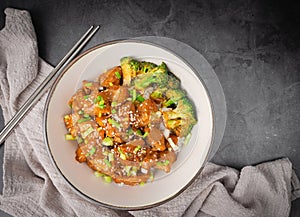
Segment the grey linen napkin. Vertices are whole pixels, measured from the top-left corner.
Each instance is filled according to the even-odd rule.
[[[255,166],[248,166],[239,171],[229,167],[221,166],[208,162],[203,171],[196,179],[184,192],[174,199],[160,206],[146,210],[126,212],[116,211],[88,202],[72,190],[60,176],[50,160],[43,140],[42,115],[47,93],[34,107],[23,121],[6,141],[4,153],[3,178],[4,183],[3,192],[0,196],[0,209],[14,216],[131,216],[222,216],[226,217],[239,216],[264,216],[281,217],[289,215],[292,200],[300,197],[300,183],[292,168],[291,162],[285,158]],[[9,8],[5,10],[6,18],[5,26],[0,32],[0,102],[7,122],[53,68],[38,57],[36,37],[29,13],[24,11]]]

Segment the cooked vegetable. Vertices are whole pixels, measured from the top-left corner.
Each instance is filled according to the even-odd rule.
[[[177,104],[176,108],[171,110],[165,111],[163,113],[164,122],[167,128],[175,132],[176,135],[180,137],[184,137],[188,135],[190,132],[192,128],[196,123],[197,122],[195,118],[193,106],[189,100],[185,97],[180,99],[177,103]]]
[[[154,68],[150,71],[147,73],[138,75],[135,79],[134,82],[134,87],[138,90],[143,90],[152,84],[154,84],[159,87],[164,87],[167,85],[168,79],[168,75],[167,71],[168,71],[167,67],[165,63],[162,63],[162,64]]]

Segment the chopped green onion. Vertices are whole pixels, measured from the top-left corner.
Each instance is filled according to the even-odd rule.
[[[112,177],[108,176],[109,175],[104,175],[103,178],[104,182],[109,183],[113,182],[112,181]]]
[[[141,146],[139,145],[136,147],[135,148],[133,152],[135,155],[141,148]]]
[[[140,129],[139,128],[136,132],[137,135],[139,136],[143,136],[143,135]]]
[[[105,107],[105,105],[104,104],[100,104],[97,106],[101,109],[104,109]]]
[[[87,118],[91,118],[90,117],[88,114],[84,114],[83,117]]]
[[[111,152],[109,152],[108,155],[108,159],[110,162],[114,161],[114,154]]]
[[[98,171],[95,171],[94,174],[96,177],[103,177],[104,175],[104,174]]]
[[[80,123],[85,122],[91,120],[91,117],[85,117],[80,119],[76,122]]]
[[[114,101],[111,103],[112,108],[113,107],[117,106],[118,103]]]
[[[164,103],[165,108],[166,107],[169,107],[175,105],[176,105],[174,101],[171,99],[170,99]]]
[[[137,96],[136,91],[135,89],[131,90],[130,92],[132,96],[131,100],[132,100],[133,103],[135,101]]]
[[[95,130],[91,127],[89,127],[86,131],[82,133],[82,137],[85,138],[91,133]]]
[[[90,95],[86,95],[82,97],[87,100],[87,98],[88,100]]]
[[[133,176],[136,176],[137,175],[138,167],[134,166],[133,166],[130,173],[132,177]]]
[[[164,160],[166,161],[160,161],[155,164],[158,166],[165,166],[169,165],[170,161],[169,163],[169,160]]]
[[[105,137],[102,141],[102,145],[107,146],[113,146],[113,139],[109,137]]]
[[[77,136],[76,138],[78,143],[79,144],[83,142],[84,141],[81,137]]]
[[[140,182],[140,186],[144,186],[145,184],[145,182]]]
[[[86,156],[90,156],[94,154],[96,152],[96,148],[94,147],[92,147],[86,155]]]
[[[120,153],[120,157],[122,160],[126,160],[126,156],[120,148],[118,148],[118,152]]]
[[[76,137],[75,137],[70,134],[65,134],[65,140],[76,140]]]
[[[144,97],[142,95],[138,95],[136,98],[136,100],[140,102],[141,103],[145,101]]]
[[[127,135],[128,136],[132,135],[134,132],[132,128],[129,128],[126,133]]]
[[[91,87],[92,85],[92,83],[90,82],[88,83],[86,83],[85,86],[87,87]]]
[[[145,132],[143,136],[143,138],[146,138],[147,137],[149,133],[147,132]]]
[[[118,79],[121,79],[121,76],[119,71],[116,71],[115,74]]]
[[[109,117],[108,122],[114,126],[119,129],[121,128],[121,125],[115,120],[110,118]]]
[[[82,115],[83,114],[85,113],[81,110],[77,112],[79,113],[78,114]]]
[[[112,109],[111,112],[113,114],[115,114],[117,112],[116,109]]]
[[[108,168],[109,167],[110,168],[112,166],[109,160],[108,159],[104,159],[104,161]]]

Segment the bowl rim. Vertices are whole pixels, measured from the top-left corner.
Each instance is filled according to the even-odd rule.
[[[80,54],[75,58],[62,70],[53,83],[47,96],[43,113],[43,135],[48,154],[52,163],[57,171],[65,181],[66,181],[73,191],[81,197],[97,205],[100,205],[104,207],[114,209],[126,211],[132,211],[143,210],[155,207],[163,204],[175,198],[187,189],[196,179],[203,170],[205,165],[208,161],[214,142],[215,132],[215,112],[212,101],[211,96],[207,87],[203,79],[195,68],[188,62],[182,57],[173,51],[162,45],[155,44],[155,43],[139,39],[118,39],[105,42],[101,43],[89,48]],[[93,198],[89,196],[80,190],[69,181],[58,166],[51,151],[50,145],[48,140],[47,125],[47,117],[49,104],[51,100],[53,94],[60,80],[69,69],[79,60],[83,57],[91,52],[106,46],[129,42],[137,43],[146,44],[157,47],[166,51],[178,58],[186,64],[198,78],[202,84],[206,92],[211,110],[212,120],[212,131],[209,145],[208,150],[204,159],[203,163],[199,169],[196,173],[185,186],[180,189],[174,194],[160,201],[147,205],[125,207],[127,206],[117,206],[109,204],[104,203]]]

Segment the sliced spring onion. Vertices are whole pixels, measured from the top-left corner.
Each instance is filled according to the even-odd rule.
[[[126,156],[120,148],[118,148],[118,152],[120,153],[120,157],[122,160],[126,160]]]
[[[90,117],[88,114],[83,114],[83,117],[87,118],[91,118]]]
[[[136,99],[137,95],[137,94],[135,89],[134,89],[130,91],[132,96],[132,99],[131,99],[133,103]]]
[[[109,183],[113,182],[112,181],[112,177],[108,176],[109,175],[104,175],[103,178],[104,182]]]
[[[132,135],[134,132],[132,128],[129,128],[126,133],[128,136]]]
[[[86,156],[90,156],[94,154],[96,152],[96,148],[94,147],[92,147],[86,155]]]
[[[104,161],[106,165],[106,166],[110,168],[112,166],[110,161],[108,159],[104,159]]]
[[[138,167],[134,166],[133,166],[130,172],[131,176],[136,176],[137,175]]]
[[[145,182],[139,182],[141,183],[138,185],[143,186],[145,185]]]
[[[142,137],[145,138],[147,137],[149,133],[147,132],[146,131]]]
[[[75,137],[70,134],[65,134],[65,140],[76,140],[76,137]]]
[[[86,88],[87,87],[91,87],[93,85],[90,81],[89,83],[85,83]]]
[[[89,99],[90,95],[86,95],[82,97],[86,100]]]
[[[98,171],[95,171],[94,174],[96,177],[103,177],[104,175],[104,174]]]
[[[77,113],[81,115],[84,114],[83,110],[79,110],[81,111],[77,111],[79,112]]]
[[[115,120],[110,118],[109,117],[108,122],[114,126],[119,129],[121,128],[121,125]]]
[[[80,119],[76,122],[81,123],[91,120],[91,117],[85,117]]]
[[[102,141],[102,145],[107,146],[113,146],[114,144],[113,143],[113,139],[109,137],[105,137]]]
[[[135,148],[133,152],[135,155],[141,148],[141,146],[139,145],[136,147]]]
[[[121,79],[121,76],[119,71],[116,71],[115,74],[118,79]]]
[[[78,144],[79,144],[85,141],[80,137],[78,136],[76,137]]]
[[[113,107],[117,106],[118,103],[114,101],[111,103],[112,108]]]
[[[90,126],[87,130],[82,133],[82,137],[85,138],[91,133],[95,130],[91,127]]]
[[[112,109],[111,112],[112,114],[116,114],[117,110],[116,112],[116,109]]]
[[[169,160],[163,160],[165,161],[160,161],[155,164],[158,166],[165,166],[169,165],[170,161],[169,163]]]
[[[111,152],[109,152],[107,156],[108,156],[108,160],[111,162],[114,161],[114,154]]]

